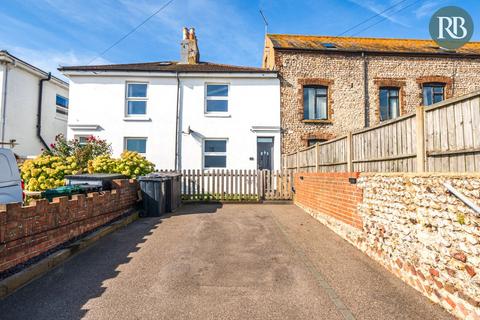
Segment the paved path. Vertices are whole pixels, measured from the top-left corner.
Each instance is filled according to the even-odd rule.
[[[172,217],[142,219],[127,227],[102,239],[93,247],[79,254],[61,266],[0,302],[0,319],[10,319],[201,319],[452,319],[447,313],[393,276],[387,271],[299,209],[291,205],[189,205]]]

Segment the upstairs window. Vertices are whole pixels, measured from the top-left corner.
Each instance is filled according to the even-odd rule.
[[[126,107],[126,112],[127,116],[133,116],[144,115],[146,114],[147,100],[147,93],[148,85],[145,83],[127,83],[126,102],[127,106]]]
[[[304,120],[328,120],[328,107],[327,94],[328,88],[325,86],[304,86],[303,89],[304,100],[303,98],[304,106]]]
[[[383,121],[393,119],[400,115],[399,108],[399,88],[383,87],[380,90],[380,121]]]
[[[56,97],[56,112],[63,115],[68,115],[68,111],[69,99],[57,94]]]
[[[209,113],[228,112],[228,102],[229,86],[226,84],[207,84],[206,89],[206,112]]]
[[[204,157],[204,168],[226,168],[227,160],[226,148],[227,146],[227,140],[211,139],[205,139],[204,142],[203,159]]]
[[[423,86],[423,104],[424,106],[428,106],[442,101],[445,99],[445,84],[443,83],[425,83]]]

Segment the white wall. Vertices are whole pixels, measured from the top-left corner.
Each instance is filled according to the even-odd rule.
[[[147,137],[147,158],[156,164],[157,168],[164,168],[173,169],[175,165],[175,134],[176,100],[176,78],[145,78],[131,77],[127,78],[119,77],[72,77],[70,83],[70,105],[68,138],[72,139],[80,135],[94,135],[106,140],[112,144],[114,156],[118,156],[124,151],[124,137]],[[148,82],[147,121],[139,121],[125,120],[125,93],[127,81]],[[77,130],[74,126],[79,124],[98,125],[99,130]]]
[[[31,156],[38,155],[44,147],[36,135],[36,131],[37,113],[40,75],[29,72],[18,66],[8,65],[7,100],[5,114],[5,119],[6,123],[5,128],[4,139],[7,143],[10,139],[15,139],[18,145],[13,148],[14,152],[22,156]],[[56,113],[56,93],[68,98],[68,88],[61,86],[52,80],[44,83],[42,113],[42,136],[48,145],[53,143],[56,135],[60,133],[66,134],[67,128],[67,117]]]
[[[214,78],[209,79],[189,78],[181,80],[181,89],[183,106],[182,111],[182,132],[188,132],[188,127],[195,132],[191,134],[182,134],[181,142],[182,148],[182,169],[197,169],[203,167],[202,150],[202,138],[227,138],[227,168],[232,169],[257,169],[257,136],[264,137],[274,137],[274,169],[280,169],[280,131],[272,132],[252,132],[252,127],[261,126],[273,126],[280,127],[280,113],[279,80],[275,78],[260,79],[256,78]],[[213,117],[204,113],[204,99],[206,83],[214,83],[229,84],[229,94],[228,117]]]
[[[275,153],[274,162],[275,168],[280,168],[280,97],[279,80],[275,78],[241,78],[224,76],[217,79],[207,75],[202,77],[194,76],[180,76],[181,128],[186,133],[189,126],[197,134],[181,134],[179,141],[181,148],[181,168],[186,169],[202,169],[202,138],[227,138],[227,168],[232,169],[256,169],[257,164],[256,153],[256,136],[270,136],[275,138]],[[124,137],[148,137],[146,158],[156,164],[158,169],[173,169],[175,165],[175,149],[177,82],[175,76],[143,76],[139,77],[100,75],[70,75],[70,107],[68,137],[72,138],[82,135],[95,135],[107,140],[112,144],[114,155],[118,156],[124,149]],[[125,97],[126,83],[131,81],[148,82],[147,121],[125,121]],[[221,118],[207,117],[204,113],[204,102],[205,86],[207,82],[229,83],[229,104],[230,118]],[[274,132],[256,133],[251,130],[253,126],[274,126],[279,129]],[[86,129],[81,129],[81,125],[93,125]],[[92,129],[98,125],[97,131]]]

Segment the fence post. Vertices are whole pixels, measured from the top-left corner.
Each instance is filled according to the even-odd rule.
[[[296,172],[298,173],[300,170],[300,166],[299,155],[299,151],[296,151],[296,170],[297,168]]]
[[[315,145],[315,168],[314,172],[318,172],[319,160],[319,145],[317,142]]]
[[[426,157],[425,148],[425,130],[424,132],[425,121],[424,117],[425,113],[423,106],[417,106],[416,109],[416,155],[417,153],[416,162],[417,172],[424,172],[425,170]]]
[[[352,132],[348,132],[347,139],[346,153],[347,167],[347,172],[353,172],[353,141]]]

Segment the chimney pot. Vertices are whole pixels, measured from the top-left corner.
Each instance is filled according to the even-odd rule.
[[[200,56],[196,37],[194,28],[190,28],[184,27],[183,30],[183,39],[181,43],[181,58],[179,63],[184,64],[197,64],[200,60]]]

